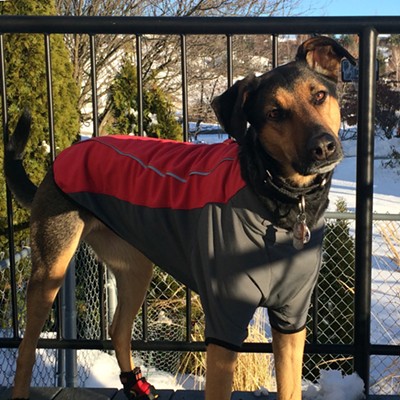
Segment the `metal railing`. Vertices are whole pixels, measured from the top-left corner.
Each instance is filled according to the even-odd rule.
[[[51,158],[55,155],[54,132],[54,114],[52,103],[51,50],[49,38],[52,34],[89,34],[91,51],[90,64],[94,135],[98,135],[98,111],[95,36],[99,34],[121,34],[132,35],[136,38],[138,89],[139,132],[143,132],[143,104],[141,50],[142,35],[162,34],[179,36],[181,45],[182,107],[184,139],[188,139],[188,97],[186,39],[187,35],[225,35],[227,42],[227,84],[231,85],[233,81],[232,40],[233,35],[271,35],[273,43],[273,66],[277,65],[277,37],[282,34],[357,34],[359,38],[359,88],[357,162],[357,178],[355,244],[355,281],[354,340],[352,344],[321,344],[313,342],[306,344],[305,353],[354,355],[354,368],[369,388],[370,355],[399,355],[399,346],[371,344],[371,271],[373,208],[374,115],[376,80],[377,34],[400,34],[400,17],[336,17],[246,18],[181,18],[167,17],[161,18],[139,17],[62,17],[0,16],[0,68],[3,133],[4,144],[8,141],[8,119],[6,69],[4,53],[5,33],[28,33],[43,34],[46,52],[45,60],[49,101],[48,106]],[[9,233],[10,281],[12,296],[12,337],[0,339],[0,348],[16,348],[20,342],[17,300],[15,250],[13,227],[13,213],[10,194],[7,190],[7,210]],[[143,322],[144,340],[133,340],[133,347],[138,350],[181,351],[205,351],[204,342],[191,340],[190,317],[190,302],[188,301],[186,340],[172,342],[147,340],[146,325],[146,315]],[[98,339],[65,339],[60,331],[57,339],[41,339],[38,347],[58,349],[112,349],[111,342],[103,335]],[[248,352],[272,352],[271,343],[246,343],[242,350]]]

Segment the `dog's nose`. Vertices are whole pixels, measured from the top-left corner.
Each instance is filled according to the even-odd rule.
[[[309,147],[312,157],[317,161],[321,161],[329,159],[336,151],[336,142],[334,137],[328,133],[321,134],[323,135],[315,137],[310,140]]]

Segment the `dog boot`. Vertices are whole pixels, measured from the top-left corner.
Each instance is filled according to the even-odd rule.
[[[120,380],[123,385],[125,394],[129,400],[154,400],[158,398],[158,394],[153,386],[149,384],[143,376],[139,367],[135,367],[133,371],[127,372],[122,372],[120,375]]]

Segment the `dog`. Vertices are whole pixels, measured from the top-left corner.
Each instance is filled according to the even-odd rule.
[[[254,311],[260,306],[267,308],[272,329],[273,349],[279,400],[300,400],[306,317],[312,291],[316,283],[320,265],[323,234],[323,216],[328,204],[328,194],[334,169],[344,156],[339,138],[340,112],[336,91],[341,59],[346,58],[354,63],[354,58],[333,39],[321,36],[309,39],[299,46],[295,60],[259,76],[251,75],[239,81],[211,102],[221,126],[232,138],[214,146],[126,136],[107,136],[78,143],[62,151],[38,188],[30,181],[22,164],[22,155],[29,136],[30,118],[28,112],[22,115],[6,147],[4,169],[8,186],[19,203],[31,210],[31,234],[32,268],[27,294],[27,325],[19,350],[12,399],[27,399],[38,338],[66,272],[69,263],[81,241],[87,242],[115,274],[118,291],[118,305],[109,331],[120,369],[124,391],[129,399],[156,399],[157,392],[134,366],[131,353],[131,334],[134,318],[143,303],[155,263],[199,294],[205,312],[207,353],[206,400],[229,400],[231,395],[234,366]]]

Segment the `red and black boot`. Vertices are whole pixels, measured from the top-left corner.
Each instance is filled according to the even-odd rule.
[[[120,375],[120,380],[123,385],[125,394],[129,400],[154,400],[158,398],[158,395],[154,387],[155,386],[150,385],[142,375],[140,368],[136,367],[133,371],[127,372],[122,372]]]

